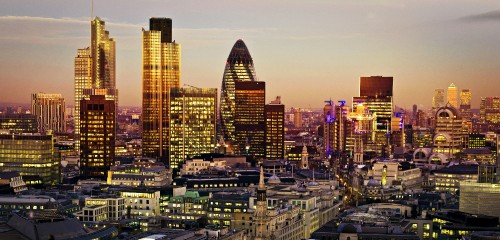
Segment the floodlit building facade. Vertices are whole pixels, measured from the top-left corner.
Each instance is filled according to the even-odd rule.
[[[167,164],[170,156],[169,147],[170,130],[169,109],[170,89],[180,88],[181,62],[181,45],[172,40],[172,20],[168,18],[150,18],[150,31],[142,31],[142,66],[143,64],[142,85],[142,121],[143,133],[142,138],[143,156],[160,159]]]
[[[285,106],[281,102],[280,96],[276,98],[277,99],[268,104],[265,105],[265,120],[266,124],[265,131],[265,135],[266,159],[284,159],[284,147],[285,129],[284,125],[285,119]]]
[[[24,177],[28,176],[32,177],[36,176],[41,179],[43,186],[49,186],[57,184],[59,181],[59,171],[60,159],[56,157],[54,153],[53,138],[53,134],[22,134],[16,135],[0,135],[0,171],[15,171]]]
[[[65,101],[61,94],[34,93],[36,94],[32,94],[31,104],[32,108],[32,112],[36,117],[38,132],[43,133],[50,130],[56,133],[62,133],[66,131],[65,110]]]
[[[255,72],[253,60],[248,49],[243,40],[239,39],[234,45],[228,57],[224,71],[221,90],[220,105],[221,133],[226,142],[232,143],[236,141],[235,134],[236,101],[235,100],[235,81],[256,81],[257,79]]]
[[[80,167],[81,175],[85,178],[95,178],[106,179],[107,173],[109,169],[114,163],[115,152],[116,114],[115,101],[107,99],[105,95],[91,95],[88,97],[84,97],[81,101],[80,119],[81,121],[81,144]]]
[[[191,158],[198,155],[215,152],[216,146],[216,122],[217,100],[217,89],[213,88],[200,88],[191,87],[187,88],[175,88],[171,89],[170,94],[170,160],[169,164],[170,169],[178,171],[187,158]]]

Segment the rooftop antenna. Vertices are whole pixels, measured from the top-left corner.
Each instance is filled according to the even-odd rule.
[[[92,0],[91,3],[92,3],[91,6],[92,6],[91,9],[91,22],[93,20],[94,16],[94,0]]]

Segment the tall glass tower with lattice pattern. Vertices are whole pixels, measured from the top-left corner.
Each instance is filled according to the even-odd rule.
[[[231,50],[225,66],[221,90],[220,109],[221,131],[221,135],[227,142],[234,143],[235,139],[235,84],[236,81],[256,81],[256,78],[253,60],[246,45],[243,41],[244,40],[238,39]]]

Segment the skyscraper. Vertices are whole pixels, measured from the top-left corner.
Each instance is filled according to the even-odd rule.
[[[85,178],[93,178],[106,179],[109,168],[114,164],[115,150],[115,140],[116,112],[114,100],[106,99],[106,95],[100,94],[92,94],[83,97],[81,101],[80,119],[81,121],[81,146],[80,169],[81,175]]]
[[[498,97],[483,97],[481,98],[480,107],[480,116],[481,122],[488,123],[499,123],[500,121],[500,98]]]
[[[105,30],[105,22],[98,17],[91,21],[91,49],[92,65],[92,88],[116,89],[115,71],[116,67],[115,48],[115,40],[109,36],[109,32]]]
[[[221,91],[220,106],[221,133],[226,142],[230,142],[234,144],[235,140],[235,112],[236,108],[235,103],[235,81],[257,81],[253,61],[253,60],[243,40],[238,39],[231,50],[226,63],[223,78]]]
[[[65,101],[61,94],[56,94],[36,93],[32,95],[32,99],[31,103],[32,107],[32,112],[36,117],[37,120],[38,132],[45,132],[51,130],[56,133],[62,133],[66,131],[65,110]]]
[[[83,90],[92,88],[92,62],[90,46],[86,48],[77,50],[77,55],[74,60],[74,86],[75,108],[74,120],[75,140],[75,149],[79,152],[80,146],[80,102],[83,97]]]
[[[471,93],[469,89],[462,89],[460,92],[460,111],[463,119],[466,120],[470,120],[472,116],[471,109]]]
[[[265,131],[265,141],[266,153],[265,155],[266,159],[284,159],[284,137],[285,133],[284,129],[285,113],[285,106],[281,102],[281,98],[278,96],[275,100],[270,103],[265,105],[265,120],[266,124]]]
[[[357,111],[357,106],[361,104],[371,112],[376,114],[375,143],[384,145],[387,144],[387,136],[391,131],[391,124],[393,112],[393,77],[373,76],[369,77],[360,77],[360,97],[353,97],[353,111]]]
[[[142,49],[143,81],[142,114],[143,134],[142,138],[143,150],[143,156],[160,159],[165,163],[169,163],[169,133],[170,135],[169,107],[170,89],[180,87],[180,72],[181,46],[172,39],[172,20],[167,18],[150,18],[150,31],[142,31],[143,43]]]
[[[445,98],[444,89],[435,89],[434,92],[432,107],[435,109],[439,108],[440,107],[444,106],[445,102]]]
[[[235,129],[234,134],[235,138],[234,145],[237,153],[244,154],[257,158],[261,158],[265,156],[265,129],[266,125],[265,120],[265,82],[257,81],[234,81],[235,95],[234,125]]]
[[[324,128],[324,134],[323,134],[325,150],[327,156],[331,155],[335,149],[335,111],[334,113],[335,106],[333,101],[331,100],[327,100],[329,101],[325,101],[325,105],[323,109],[323,116],[324,120],[323,124]]]
[[[216,121],[217,99],[217,89],[213,88],[199,88],[191,87],[189,88],[172,88],[170,94],[170,160],[169,165],[172,170],[179,169],[181,164],[186,160],[186,157],[193,157],[202,154],[215,152],[216,144]]]
[[[459,105],[458,104],[458,92],[456,87],[454,83],[451,83],[447,90],[447,102],[451,104],[454,107],[458,109]]]
[[[75,149],[80,152],[80,116],[81,108],[80,103],[83,98],[95,93],[100,94],[105,94],[107,99],[113,99],[115,103],[115,118],[118,105],[118,92],[116,88],[116,59],[115,40],[109,36],[109,32],[105,30],[105,23],[98,16],[91,21],[91,42],[90,47],[77,50],[77,55],[74,60],[75,68],[74,76],[75,98]],[[88,90],[90,89],[101,89],[99,90]],[[84,92],[88,93],[86,96]]]

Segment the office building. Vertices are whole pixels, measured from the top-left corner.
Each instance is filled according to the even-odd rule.
[[[302,128],[303,121],[302,114],[302,109],[298,108],[293,108],[292,106],[291,111],[293,115],[293,118],[294,128]]]
[[[199,155],[209,153],[214,153],[216,148],[217,139],[216,138],[216,122],[217,100],[217,89],[213,88],[200,88],[191,87],[187,88],[172,88],[170,94],[170,157],[169,166],[171,170],[174,170],[174,176],[178,171],[187,158],[192,158]]]
[[[118,106],[118,92],[116,88],[116,44],[114,39],[110,37],[109,31],[105,30],[105,22],[98,17],[94,17],[91,21],[91,46],[77,50],[77,55],[74,60],[74,83],[75,105],[75,148],[79,153],[81,144],[80,141],[81,136],[80,131],[81,127],[80,123],[81,101],[84,97],[88,97],[93,94],[101,95],[105,95],[115,101],[115,117]]]
[[[81,137],[80,172],[84,178],[93,178],[106,179],[109,168],[114,165],[116,130],[115,101],[107,99],[105,95],[91,95],[81,100],[80,118],[81,122]]]
[[[432,103],[432,107],[435,109],[436,109],[445,105],[445,94],[444,89],[435,89]]]
[[[54,154],[53,135],[49,133],[50,134],[10,134],[0,135],[0,171],[14,171],[19,173],[24,179],[29,178],[34,179],[32,178],[40,179],[42,185],[47,186],[56,185],[59,181],[59,171],[60,159]],[[29,181],[26,181],[28,185],[33,182]]]
[[[323,130],[324,128],[323,137],[326,154],[327,156],[331,156],[333,152],[335,141],[334,143],[335,135],[335,114],[334,110],[335,106],[334,102],[331,100],[327,100],[325,105],[323,109]]]
[[[285,114],[285,106],[281,102],[281,98],[278,96],[275,100],[270,103],[265,105],[265,121],[266,125],[265,130],[265,139],[266,153],[265,155],[266,159],[284,159],[284,144],[285,132],[284,128]]]
[[[91,46],[90,48],[92,61],[92,87],[97,88],[112,89],[116,88],[116,67],[115,44],[114,39],[109,37],[109,32],[105,30],[105,22],[98,17],[95,17],[91,22]]]
[[[75,108],[74,120],[75,140],[75,149],[79,152],[80,146],[80,102],[83,97],[83,89],[92,89],[92,60],[90,47],[85,48],[77,50],[77,55],[74,60],[74,86]]]
[[[36,93],[32,95],[31,102],[32,110],[32,114],[36,116],[38,132],[43,133],[50,130],[56,133],[62,133],[66,131],[65,110],[65,101],[61,94],[56,94]]]
[[[37,124],[37,119],[35,115],[29,114],[0,114],[0,130],[4,130],[9,132],[18,134],[23,133],[35,133],[38,131]]]
[[[235,81],[234,90],[235,109],[234,110],[234,130],[235,139],[234,146],[238,154],[250,156],[256,158],[263,158],[265,155],[265,129],[266,125],[265,118],[265,82],[255,81]]]
[[[388,145],[388,136],[391,132],[391,123],[393,112],[393,77],[372,76],[370,77],[360,77],[360,97],[353,97],[353,111],[355,111],[359,105],[362,105],[372,113],[376,114],[375,143],[381,145]]]
[[[460,92],[460,103],[459,108],[463,119],[465,120],[469,120],[472,118],[471,105],[471,100],[472,96],[470,90],[468,89],[462,89]]]
[[[500,123],[500,98],[498,97],[483,97],[482,99],[481,97],[480,108],[480,118],[481,122],[486,123]]]
[[[239,39],[233,46],[226,62],[222,83],[220,102],[221,136],[225,139],[226,143],[234,144],[236,140],[235,135],[235,112],[236,108],[235,93],[235,81],[256,81],[257,79],[255,72],[253,60],[248,49],[243,40]]]
[[[107,177],[107,184],[111,185],[120,186],[136,187],[140,186],[153,187],[163,187],[167,185],[171,182],[170,173],[162,163],[154,163],[147,161],[135,161],[131,164],[125,164],[113,166],[109,169]]]
[[[445,106],[438,109],[435,116],[436,122],[435,134],[433,139],[434,143],[434,147],[433,152],[442,153],[448,156],[448,158],[452,158],[461,151],[463,131],[462,133],[462,119],[459,111],[449,103]]]
[[[142,59],[143,73],[142,78],[143,82],[142,113],[142,121],[143,133],[142,138],[143,156],[159,159],[168,165],[170,155],[169,150],[170,127],[169,112],[169,107],[170,89],[176,88],[180,88],[181,58],[181,45],[172,40],[172,20],[168,18],[150,18],[150,31],[142,31]]]
[[[457,88],[454,83],[451,83],[447,90],[447,103],[448,103],[455,108],[459,109],[458,98],[458,92]]]

